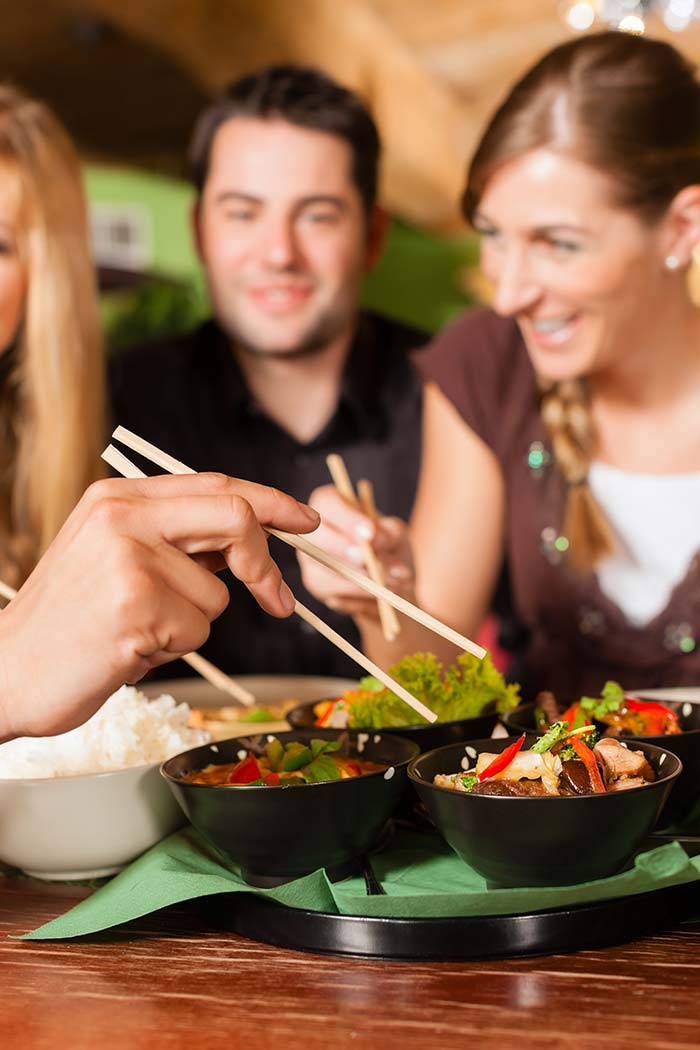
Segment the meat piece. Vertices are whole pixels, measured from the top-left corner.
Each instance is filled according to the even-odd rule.
[[[606,784],[611,784],[622,777],[640,777],[646,781],[655,781],[656,775],[641,751],[634,751],[612,738],[604,737],[595,745],[594,752],[600,764],[602,764],[604,777]]]
[[[586,795],[596,793],[588,770],[583,761],[579,759],[573,759],[562,763],[562,770],[560,776],[560,794],[568,794]]]
[[[558,704],[555,696],[552,692],[546,691],[542,691],[536,696],[535,706],[540,708],[543,711],[547,724],[551,725],[560,719],[560,714]]]
[[[549,794],[540,780],[510,780],[506,779],[500,780],[490,779],[474,786],[472,794],[499,796],[539,796]]]

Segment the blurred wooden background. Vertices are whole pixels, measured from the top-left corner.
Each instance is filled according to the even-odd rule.
[[[1,0],[0,72],[52,103],[91,159],[122,160],[172,173],[181,172],[182,156],[194,116],[207,97],[237,76],[271,61],[293,61],[317,65],[361,92],[371,105],[380,124],[386,148],[382,190],[383,201],[396,214],[425,229],[448,231],[459,228],[456,205],[462,183],[465,163],[483,120],[511,81],[541,52],[570,35],[560,0],[72,0],[48,0],[22,5],[13,0]],[[700,56],[700,28],[673,35],[652,21],[649,30],[671,37],[687,54]]]

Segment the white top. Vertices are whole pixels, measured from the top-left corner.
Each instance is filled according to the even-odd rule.
[[[620,608],[632,624],[642,627],[666,608],[673,588],[686,577],[690,563],[700,548],[700,473],[663,475],[630,473],[600,462],[591,464],[588,480],[593,494],[604,511],[617,536],[617,548],[613,554],[600,562],[596,569],[598,582],[604,594]]]

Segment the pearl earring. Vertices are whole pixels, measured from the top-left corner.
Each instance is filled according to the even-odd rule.
[[[677,256],[671,254],[666,257],[664,261],[665,268],[669,271],[674,271],[678,269],[681,265],[680,260]]]

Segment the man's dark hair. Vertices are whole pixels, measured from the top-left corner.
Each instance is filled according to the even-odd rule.
[[[189,150],[189,161],[192,180],[200,193],[208,175],[212,144],[219,127],[234,117],[249,117],[265,119],[280,118],[294,125],[335,135],[347,142],[352,152],[352,178],[362,198],[366,211],[370,211],[376,199],[380,140],[376,126],[370,114],[358,96],[315,69],[288,65],[275,65],[244,77],[234,82],[201,114],[194,127]]]

